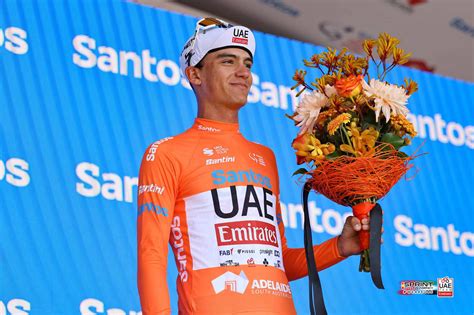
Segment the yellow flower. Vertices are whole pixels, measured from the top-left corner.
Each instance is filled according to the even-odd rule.
[[[406,89],[407,93],[407,95],[410,95],[414,93],[418,90],[418,84],[414,81],[410,79],[406,79],[404,80],[405,84],[403,87]]]
[[[330,135],[334,135],[335,133],[343,123],[349,123],[350,121],[351,115],[347,113],[342,113],[328,123],[327,128],[328,131]]]
[[[363,43],[363,49],[365,53],[369,56],[372,56],[372,53],[374,45],[378,42],[377,41],[372,39],[365,39]]]
[[[375,152],[375,143],[379,136],[379,132],[372,127],[361,132],[359,127],[357,127],[354,122],[350,127],[348,133],[351,138],[351,144],[344,144],[340,145],[341,151],[345,152],[350,153],[356,157],[361,157],[372,156]]]
[[[392,53],[393,51],[393,63],[395,64],[402,65],[408,62],[411,55],[411,53],[405,54],[403,49],[396,47],[394,47]]]
[[[392,54],[393,50],[400,42],[398,39],[386,33],[381,33],[378,38],[377,41],[377,53],[380,59],[380,60],[384,61]]]
[[[316,163],[319,161],[324,160],[326,155],[333,153],[335,151],[335,147],[332,143],[321,144],[320,140],[316,138],[313,134],[306,133],[297,137],[293,142],[292,146],[296,151],[297,160],[297,164],[301,164],[305,162],[310,162],[312,159]]]
[[[395,129],[397,134],[401,137],[408,133],[411,137],[415,137],[417,134],[412,124],[405,116],[401,115],[394,115],[393,117],[392,115],[390,122],[391,126]]]

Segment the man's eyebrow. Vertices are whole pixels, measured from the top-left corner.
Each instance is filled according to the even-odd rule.
[[[215,57],[220,59],[223,58],[230,58],[228,57],[236,59],[239,57],[237,55],[228,53],[223,53],[216,56],[218,57]],[[250,57],[246,57],[244,61],[249,61],[253,63],[253,59]]]

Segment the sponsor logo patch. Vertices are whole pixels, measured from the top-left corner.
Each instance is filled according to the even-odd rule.
[[[218,294],[224,291],[228,291],[235,292],[240,294],[244,293],[248,285],[249,281],[247,277],[243,271],[238,275],[232,272],[228,271],[215,279],[211,281],[213,287],[216,294]]]
[[[235,162],[235,157],[233,156],[227,156],[223,157],[214,159],[206,159],[206,165],[213,165],[227,163],[231,163]]]
[[[235,28],[233,31],[233,35],[232,42],[246,45],[248,44],[248,30],[246,30]]]
[[[437,296],[441,298],[452,298],[454,295],[454,278],[450,278],[448,276],[441,278],[437,278],[438,289],[437,292]]]
[[[140,185],[139,188],[139,195],[141,195],[143,193],[150,192],[157,193],[161,195],[162,195],[165,189],[165,187],[164,186],[160,186],[153,184],[149,184],[151,185]]]
[[[264,222],[256,221],[240,221],[238,222],[221,223],[215,225],[215,229],[217,240],[219,246],[246,244],[263,244],[278,247],[278,241],[275,226]],[[268,250],[272,253],[274,251]]]
[[[168,212],[167,208],[162,207],[158,205],[151,203],[147,203],[140,205],[138,208],[138,216],[142,214],[144,212],[148,211],[156,213],[158,215],[162,215],[166,217],[168,216]]]
[[[206,126],[199,124],[198,127],[199,130],[210,132],[219,132],[222,130],[212,127]]]
[[[266,165],[265,161],[263,157],[255,153],[249,153],[249,155],[250,159],[254,161],[254,162],[263,166],[267,166]]]

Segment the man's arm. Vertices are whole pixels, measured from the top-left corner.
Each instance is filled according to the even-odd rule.
[[[352,255],[356,255],[361,252],[361,248],[358,231],[370,229],[369,219],[366,218],[361,221],[354,216],[349,216],[346,220],[341,235],[332,238],[318,245],[313,246],[314,253],[318,271],[326,269]],[[286,242],[283,223],[281,222],[279,227],[281,232],[283,256],[286,273],[289,280],[295,280],[303,277],[308,274],[305,252],[304,248],[288,248]],[[277,208],[277,212],[281,212],[278,200]],[[383,243],[383,239],[380,241]]]
[[[279,222],[279,227],[282,244],[283,260],[286,274],[289,281],[296,280],[308,275],[308,271],[305,253],[305,248],[288,248],[285,236],[283,222]],[[326,241],[318,245],[313,246],[314,254],[317,266],[317,270],[320,271],[340,262],[346,258],[339,253],[338,246],[338,241],[339,235]],[[277,198],[277,216],[281,217],[281,211],[279,198]]]
[[[172,159],[168,158],[161,148],[154,148],[153,144],[144,155],[140,169],[139,180],[137,231],[138,277],[138,287],[143,315],[171,314],[168,288],[166,278],[167,267],[168,245],[171,224],[176,196],[179,168],[174,165]]]

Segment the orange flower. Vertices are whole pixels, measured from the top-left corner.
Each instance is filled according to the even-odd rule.
[[[346,78],[342,78],[337,80],[335,86],[336,89],[339,95],[343,97],[352,97],[356,96],[360,93],[362,89],[362,85],[361,83],[363,79],[363,75],[354,76],[356,75],[351,75]]]
[[[331,136],[335,134],[335,133],[343,123],[347,123],[350,122],[351,115],[347,113],[342,113],[328,123],[327,128],[328,131]]]
[[[292,147],[296,150],[297,164],[299,165],[305,163],[309,154],[313,147],[311,145],[311,134],[305,133],[295,138],[292,143]]]
[[[292,146],[296,151],[297,160],[297,164],[301,164],[307,162],[314,161],[316,164],[319,161],[324,160],[326,155],[333,153],[335,150],[335,145],[331,143],[321,144],[320,140],[316,138],[313,134],[306,133],[306,134],[301,135],[294,139]]]

